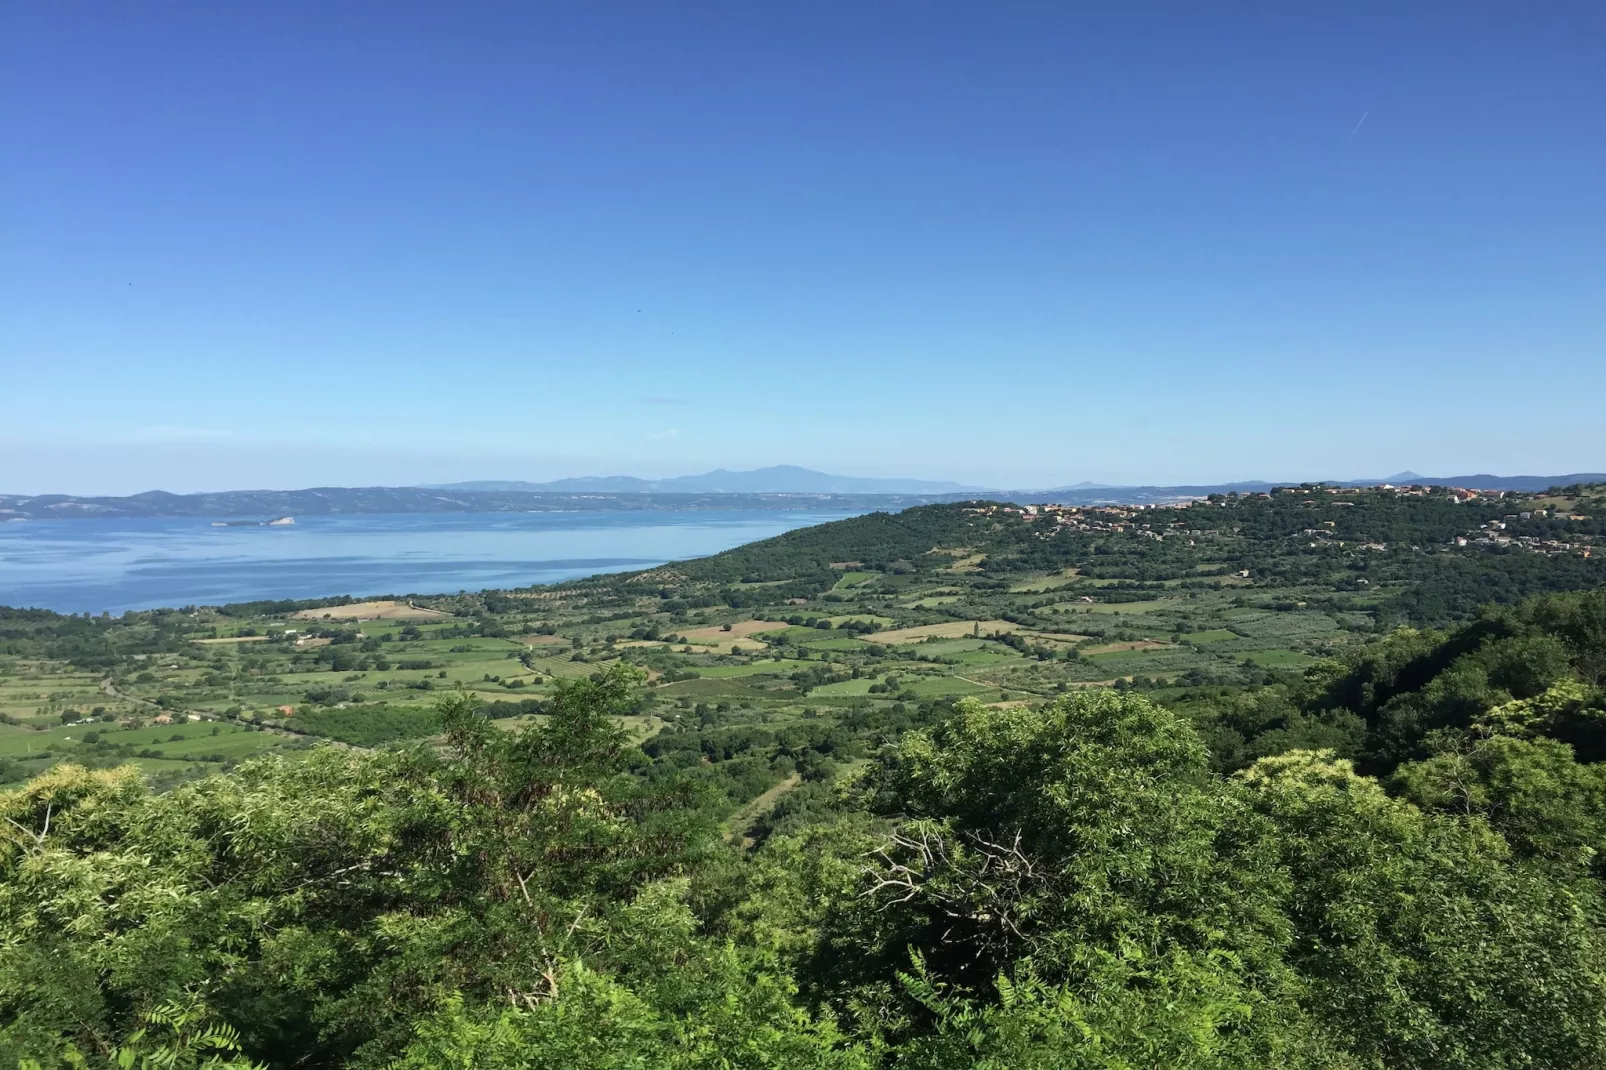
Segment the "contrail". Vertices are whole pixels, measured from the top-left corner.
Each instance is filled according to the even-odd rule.
[[[1353,141],[1353,139],[1361,128],[1370,112],[1366,111],[1361,117],[1353,129],[1347,140],[1349,141]]]

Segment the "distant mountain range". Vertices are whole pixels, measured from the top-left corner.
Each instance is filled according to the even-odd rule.
[[[1246,481],[1222,484],[1165,486],[1109,484],[1090,482],[1044,488],[1004,488],[905,478],[872,478],[832,475],[789,464],[746,471],[716,470],[702,474],[652,480],[629,476],[581,477],[544,482],[506,481],[475,481],[430,485],[426,489],[471,492],[599,494],[678,493],[719,494],[896,494],[900,495],[1031,494],[1072,496],[1134,494],[1146,499],[1163,492],[1179,497],[1234,491],[1255,492],[1299,481]],[[1466,487],[1470,489],[1535,491],[1572,483],[1606,481],[1606,473],[1582,473],[1554,476],[1496,476],[1487,474],[1428,478],[1407,470],[1385,478],[1325,482],[1331,485],[1362,487],[1384,483]]]
[[[1358,481],[1346,484],[1352,486],[1370,486],[1382,481],[1396,485],[1449,486],[1478,490],[1539,491],[1555,486],[1606,482],[1606,473],[1576,473],[1553,476],[1501,476],[1482,474],[1447,477],[1425,477],[1406,471],[1379,481]]]
[[[980,492],[983,488],[953,482],[898,478],[871,478],[831,475],[789,464],[746,471],[716,470],[702,474],[651,480],[630,476],[576,477],[541,483],[518,481],[475,481],[425,486],[429,489],[476,492],[637,494],[641,493],[716,493],[855,494],[958,494]]]
[[[287,491],[235,491],[179,495],[157,490],[125,497],[55,495],[0,495],[0,521],[100,517],[198,516],[219,519],[353,514],[566,511],[585,509],[647,510],[728,509],[794,510],[820,508],[867,511],[900,509],[919,504],[979,497],[1072,504],[1160,504],[1220,493],[1253,493],[1296,482],[1248,481],[1213,485],[1119,486],[1086,482],[1044,489],[989,489],[942,481],[835,476],[793,466],[778,466],[743,472],[718,470],[701,475],[649,480],[625,476],[565,479],[550,482],[482,481],[420,487],[315,488]],[[1358,488],[1382,483],[1451,486],[1480,490],[1537,491],[1579,483],[1606,483],[1606,473],[1580,473],[1552,476],[1475,476],[1429,477],[1405,471],[1384,479],[1323,482]]]
[[[820,510],[865,512],[902,509],[910,506],[965,497],[961,495],[689,492],[534,492],[403,487],[323,488],[286,491],[235,491],[178,495],[156,490],[125,497],[94,497],[63,495],[0,495],[0,521],[88,518],[189,516],[225,519],[367,514],[553,512],[588,510]]]

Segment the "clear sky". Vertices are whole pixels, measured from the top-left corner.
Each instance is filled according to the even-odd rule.
[[[785,462],[852,474],[949,478],[992,485],[1189,481],[1606,470],[1606,8],[1599,3],[724,3],[0,2],[0,491],[106,493],[628,473],[653,476]]]

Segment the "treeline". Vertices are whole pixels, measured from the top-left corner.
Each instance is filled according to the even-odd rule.
[[[85,671],[108,670],[134,654],[175,653],[186,650],[189,639],[206,629],[188,615],[170,609],[127,614],[121,617],[58,614],[51,611],[0,607],[0,654],[64,660]]]

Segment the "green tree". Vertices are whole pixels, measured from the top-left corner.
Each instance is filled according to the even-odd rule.
[[[1293,974],[1281,962],[1290,933],[1278,907],[1287,892],[1267,823],[1209,768],[1209,757],[1196,734],[1177,716],[1136,695],[1101,690],[1067,696],[1045,710],[993,709],[962,701],[953,719],[929,733],[911,733],[870,786],[879,805],[898,821],[852,899],[822,926],[821,957],[835,963],[836,1002],[870,1027],[910,1046],[917,1065],[967,1065],[966,1058],[1047,1066],[1086,1030],[1101,1037],[1083,1065],[1149,1065],[1160,1050],[1144,1038],[1156,1030],[1172,1035],[1162,1046],[1176,1065],[1243,1065],[1319,1044],[1303,1026]],[[1020,1037],[1052,1019],[1055,1042],[1022,1049]],[[970,1040],[975,1027],[1020,1034]],[[1130,1019],[1105,1014],[1117,1005],[1134,1011]]]
[[[1606,843],[1606,766],[1578,764],[1569,746],[1552,739],[1446,733],[1434,741],[1436,753],[1428,759],[1399,767],[1390,783],[1395,792],[1426,810],[1481,817],[1502,833],[1519,857],[1541,859],[1586,873],[1600,864]]]
[[[421,1041],[420,1028],[456,1006],[474,1021],[492,1020],[501,1006],[543,1022],[553,1004],[605,1049],[629,1038],[563,998],[564,977],[598,976],[597,987],[643,1002],[667,1051],[708,1014],[701,1002],[749,989],[765,994],[741,1013],[782,1052],[823,1029],[791,1006],[788,981],[720,944],[704,945],[688,907],[685,875],[722,848],[712,818],[688,783],[635,777],[631,765],[641,760],[615,716],[635,702],[629,669],[562,686],[547,717],[521,733],[493,728],[467,695],[443,701],[444,748],[368,753],[322,748],[298,760],[267,758],[157,796],[132,769],[96,773],[65,765],[0,798],[0,1054],[55,1065],[77,1051],[93,1061],[147,1045],[161,1007],[188,1007],[219,1037],[237,1036],[242,1055],[276,1065],[384,1066]],[[743,1035],[734,1028],[708,1050],[736,1050]]]
[[[1387,795],[1377,782],[1357,775],[1348,763],[1320,753],[1295,752],[1262,760],[1240,775],[1255,809],[1274,822],[1293,889],[1285,908],[1295,930],[1288,958],[1305,984],[1304,1006],[1368,1065],[1421,1068],[1600,1065],[1606,1058],[1606,947],[1592,920],[1600,906],[1588,890],[1557,880],[1543,868],[1514,861],[1507,843],[1480,818],[1439,816]]]

